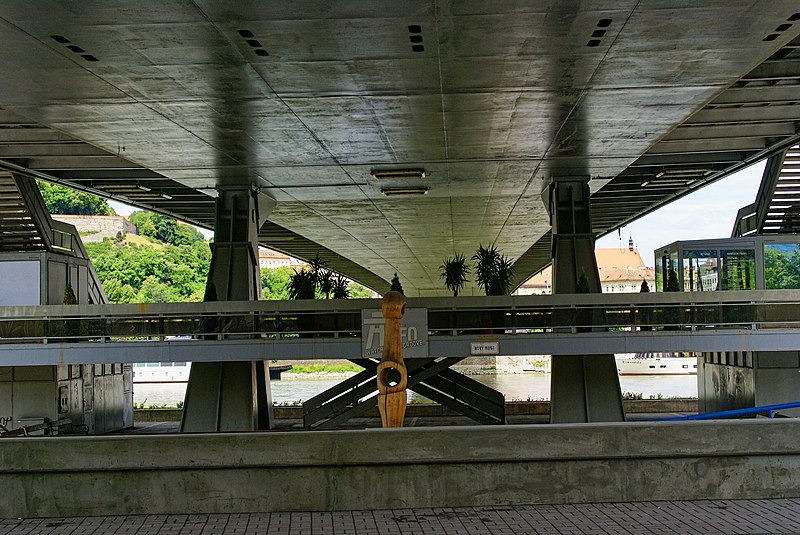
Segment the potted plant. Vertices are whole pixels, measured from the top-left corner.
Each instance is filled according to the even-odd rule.
[[[445,286],[448,290],[453,292],[453,296],[457,297],[459,292],[464,286],[467,281],[467,276],[470,272],[470,268],[463,254],[457,253],[454,257],[443,259],[443,263],[440,267],[440,276],[444,281]]]
[[[507,294],[511,286],[513,274],[511,261],[499,253],[494,245],[488,247],[480,246],[473,256],[475,279],[479,287],[484,290],[486,295],[503,295]],[[504,333],[505,317],[504,313],[489,312],[486,321],[489,327],[501,327],[501,329],[488,329],[487,333]]]
[[[486,295],[491,295],[492,285],[492,280],[495,276],[496,268],[500,258],[500,255],[494,245],[485,247],[481,244],[472,258],[474,263],[475,275],[475,280],[478,286],[484,290]]]

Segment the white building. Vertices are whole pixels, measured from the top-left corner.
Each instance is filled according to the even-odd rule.
[[[640,291],[642,282],[646,281],[651,291],[654,291],[655,277],[655,272],[653,268],[646,267],[637,249],[633,248],[626,249],[612,248],[595,250],[602,290],[603,293],[632,293]],[[517,292],[518,295],[542,294],[552,294],[552,267],[547,267],[524,283]]]
[[[279,252],[265,248],[259,248],[259,267],[264,268],[291,267],[305,265],[302,261]]]

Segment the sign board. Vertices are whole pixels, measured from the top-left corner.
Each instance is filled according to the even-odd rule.
[[[427,309],[421,308],[407,308],[401,322],[401,336],[403,347],[403,358],[415,358],[428,357],[428,338]],[[380,309],[362,309],[362,357],[382,357],[384,342],[384,319]]]
[[[483,355],[499,355],[499,341],[493,341],[489,342],[470,342],[470,355],[474,356]]]

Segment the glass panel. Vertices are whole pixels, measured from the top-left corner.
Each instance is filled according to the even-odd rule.
[[[665,262],[656,254],[655,263],[655,292],[663,292],[663,274]]]
[[[721,290],[755,290],[755,253],[754,249],[721,250],[721,271],[722,275]]]
[[[669,253],[668,267],[668,271],[666,275],[666,286],[665,291],[680,291],[679,275],[678,275],[680,267],[678,263],[678,254],[676,250]]]
[[[683,275],[684,291],[713,291],[717,290],[718,283],[717,254],[717,250],[684,250]]]
[[[764,265],[765,289],[800,289],[800,245],[796,244],[764,244]]]
[[[667,291],[670,269],[677,269],[677,265],[678,254],[677,249],[667,248],[655,252],[655,270],[656,272],[655,291],[660,292]],[[678,291],[678,288],[675,288],[671,291]]]

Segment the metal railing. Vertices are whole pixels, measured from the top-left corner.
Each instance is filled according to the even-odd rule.
[[[408,307],[427,309],[429,338],[468,335],[504,335],[585,333],[589,332],[626,333],[648,331],[695,331],[729,329],[800,329],[800,290],[656,294],[621,294],[460,298],[410,298]],[[379,300],[349,300],[345,301],[279,301],[120,305],[92,305],[13,307],[0,307],[0,343],[41,343],[72,341],[130,341],[188,337],[238,338],[254,336],[268,339],[361,337],[361,309],[379,309]]]
[[[677,417],[661,419],[660,421],[708,420],[713,419],[736,418],[746,416],[764,415],[768,418],[773,418],[781,413],[778,411],[791,409],[800,408],[800,402],[784,403],[730,410],[708,413],[686,415]]]

